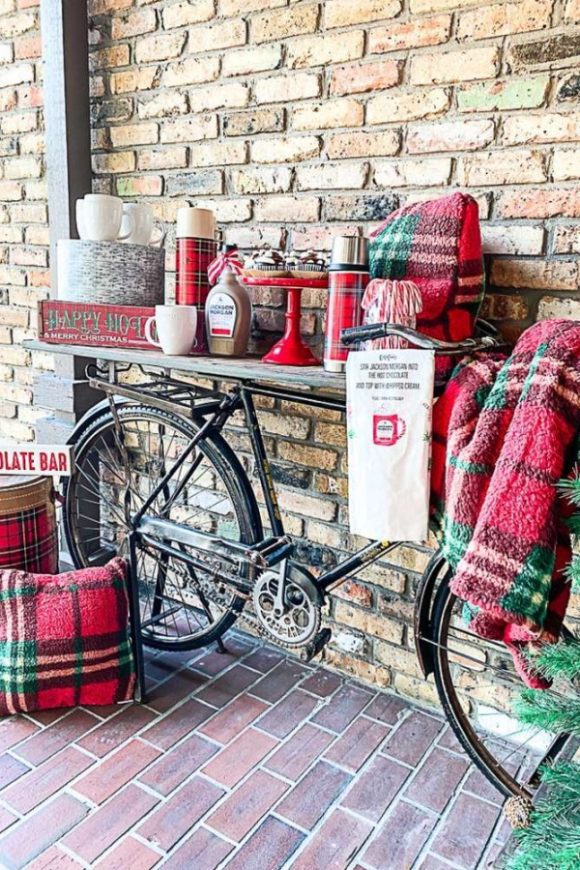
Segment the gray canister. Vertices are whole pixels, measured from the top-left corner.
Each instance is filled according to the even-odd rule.
[[[58,299],[71,302],[149,307],[164,303],[165,249],[117,242],[107,242],[84,240],[59,240],[57,248],[58,284]]]

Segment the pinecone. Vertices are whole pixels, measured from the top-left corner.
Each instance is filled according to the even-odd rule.
[[[513,829],[520,829],[527,828],[530,824],[530,818],[533,807],[532,801],[528,798],[520,795],[509,798],[505,804],[503,810],[505,817]]]

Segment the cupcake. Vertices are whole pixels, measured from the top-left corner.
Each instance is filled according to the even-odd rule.
[[[293,274],[298,270],[300,257],[298,253],[294,251],[286,254],[285,261],[285,267],[287,272]]]
[[[323,253],[312,250],[307,251],[307,252],[297,255],[297,260],[295,265],[291,270],[293,277],[303,278],[322,279],[327,276],[328,262],[327,258]]]
[[[243,274],[254,277],[259,277],[266,274],[270,277],[287,277],[288,273],[286,269],[284,256],[280,252],[267,247],[263,249],[252,253],[251,257],[246,260],[244,264]]]

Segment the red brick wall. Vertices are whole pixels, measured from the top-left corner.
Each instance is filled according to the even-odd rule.
[[[521,0],[483,5],[465,0],[195,0],[89,0],[95,188],[149,201],[168,230],[169,287],[172,283],[175,214],[185,196],[215,209],[228,238],[247,250],[265,242],[299,248],[327,246],[333,232],[367,231],[399,204],[461,188],[474,194],[480,205],[490,287],[485,313],[512,333],[539,316],[580,316],[579,273],[580,3],[576,0]],[[29,331],[35,302],[48,292],[45,180],[43,176],[42,92],[37,0],[0,0],[0,437],[32,438],[36,409],[32,408],[30,357],[18,344]],[[302,408],[286,405],[279,409],[264,407],[263,417],[290,531],[309,540],[300,550],[314,567],[329,563],[353,545],[346,526],[344,429],[332,412],[307,415]],[[407,548],[389,565],[375,566],[343,590],[331,605],[336,630],[332,661],[361,675],[415,694],[429,692],[418,679],[408,626],[416,580],[426,554]],[[306,294],[304,329],[314,340],[321,330],[321,294]],[[264,331],[280,329],[280,298],[273,293],[259,311]],[[34,365],[50,367],[51,359],[37,354]],[[242,455],[247,446],[241,432],[234,440]]]
[[[34,422],[42,413],[32,407],[32,374],[30,354],[19,345],[25,337],[32,337],[31,327],[37,300],[45,298],[49,293],[47,212],[43,157],[44,147],[42,107],[42,88],[41,45],[38,15],[38,0],[0,0],[0,399],[0,439],[33,440]],[[39,354],[36,366],[50,368],[53,361]]]
[[[522,325],[540,316],[579,314],[577,304],[568,302],[578,288],[578,255],[580,248],[578,175],[579,101],[580,7],[577,0],[520,0],[486,5],[455,0],[336,0],[290,3],[285,0],[202,0],[186,3],[92,0],[95,134],[95,169],[100,187],[152,198],[159,216],[171,224],[184,194],[214,207],[230,238],[248,249],[265,241],[301,248],[327,246],[331,233],[363,226],[365,230],[399,204],[461,187],[479,199],[492,290],[485,307],[490,318]],[[305,327],[314,332],[318,325],[311,319]]]

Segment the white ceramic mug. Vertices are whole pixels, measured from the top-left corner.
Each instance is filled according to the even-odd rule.
[[[96,241],[112,241],[123,240],[133,231],[133,217],[127,213],[128,227],[127,235],[121,235],[121,225],[126,207],[122,200],[118,197],[105,194],[87,194],[84,198],[77,200],[76,207],[77,228],[81,239]]]
[[[151,244],[157,246],[161,244],[165,236],[165,234],[159,226],[154,226],[154,219],[153,210],[147,204],[129,203],[124,205],[124,211],[121,228],[122,240],[129,244],[146,245]],[[152,238],[155,229],[158,234],[158,238],[153,241]],[[131,231],[127,234],[129,227],[131,217],[133,222]]]
[[[155,309],[155,316],[148,319],[146,323],[144,332],[146,340],[150,343],[161,348],[165,354],[174,355],[188,355],[196,344],[197,310],[195,306],[158,305]],[[155,340],[152,335],[152,330],[155,323],[157,334],[159,340]]]

